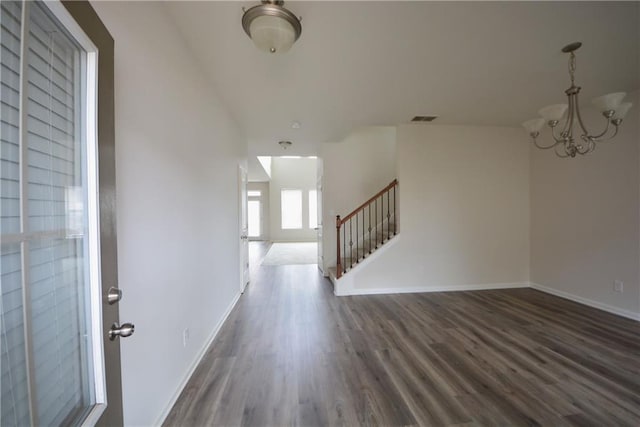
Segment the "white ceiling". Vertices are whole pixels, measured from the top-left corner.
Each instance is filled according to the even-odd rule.
[[[583,87],[583,102],[606,92],[637,90],[640,86],[640,3],[552,2],[337,2],[319,1],[287,2],[286,6],[302,19],[302,36],[288,53],[280,55],[264,53],[256,49],[241,28],[242,6],[251,7],[257,2],[169,2],[167,6],[185,40],[208,74],[218,93],[244,130],[253,155],[283,155],[277,141],[288,138],[295,144],[286,154],[316,155],[318,143],[341,140],[351,130],[364,125],[393,125],[407,122],[415,115],[440,115],[436,123],[451,124],[518,126],[522,121],[534,117],[539,107],[563,101],[563,91],[568,87],[567,56],[559,50],[572,41],[583,41],[583,46],[577,53],[576,83]],[[301,123],[301,129],[291,129],[293,120]]]

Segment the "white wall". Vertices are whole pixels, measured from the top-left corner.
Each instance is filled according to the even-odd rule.
[[[157,424],[214,330],[239,293],[239,262],[237,165],[246,154],[246,144],[233,121],[201,72],[160,3],[142,2],[92,2],[93,6],[115,39],[115,80],[117,198],[119,285],[124,293],[120,308],[120,320],[136,323],[136,335],[121,341],[124,419],[126,425],[148,426]],[[189,327],[191,338],[183,349],[182,332]]]
[[[316,176],[317,158],[293,158],[273,157],[271,167],[271,178],[269,191],[270,195],[270,239],[275,242],[298,241],[317,241],[317,231],[309,227],[309,212],[308,191],[316,189]],[[282,189],[302,189],[302,229],[281,229],[281,193]]]
[[[638,146],[640,139],[638,119],[640,113],[638,91],[631,96],[634,106],[620,128],[618,136],[609,143],[600,144],[592,154],[572,159],[560,159],[550,152],[531,148],[531,201],[532,205],[531,224],[531,281],[555,291],[611,308],[639,314],[640,310],[639,265],[639,151]],[[596,111],[585,109],[584,114],[585,123],[595,132],[605,121]],[[624,281],[624,293],[613,292],[614,279]]]
[[[519,285],[526,285],[529,278],[529,149],[522,131],[513,128],[423,125],[408,125],[398,126],[397,136],[400,201],[400,235],[397,241],[373,262],[346,274],[355,293],[447,289]]]
[[[336,266],[336,215],[346,216],[356,208],[378,192],[397,177],[396,160],[396,127],[368,127],[356,130],[342,141],[338,143],[324,143],[321,147],[321,155],[323,162],[323,247],[325,265],[323,271],[328,271],[328,266]]]

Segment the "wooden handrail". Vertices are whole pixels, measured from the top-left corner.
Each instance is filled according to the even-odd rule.
[[[337,222],[337,226],[339,227],[347,221],[354,216],[361,210],[365,208],[369,205],[376,199],[389,190],[398,184],[398,180],[394,179],[391,183],[377,193],[372,197],[358,207],[349,214],[341,219],[338,215]]]
[[[336,272],[337,278],[340,278],[342,274],[341,251],[340,234],[340,230],[341,224],[340,215],[337,215],[336,218],[337,240],[337,259]]]
[[[380,236],[380,245],[397,233],[396,216],[396,188],[399,180],[395,179],[393,181],[345,217],[336,216],[337,249],[336,278],[340,278],[345,272],[359,262],[361,257],[359,253],[359,242],[363,242],[362,249],[367,250],[365,239],[371,237],[371,233],[375,230],[375,243],[369,240],[368,254],[378,248],[378,237]],[[342,256],[347,257],[347,248],[349,253],[349,262],[342,266]],[[387,204],[386,215],[384,215],[384,195],[387,195]],[[355,242],[354,242],[352,230],[354,216],[355,218]],[[378,222],[378,199],[380,203],[380,222]],[[381,224],[382,236],[378,235],[378,224]],[[372,218],[372,206],[375,202],[374,213]],[[344,235],[341,245],[341,229]],[[387,221],[385,231],[384,226],[385,216]],[[365,214],[368,207],[368,221]],[[391,194],[393,194],[393,204],[391,204]],[[354,243],[356,256],[354,262]],[[394,220],[392,225],[391,221],[392,216]],[[343,245],[345,250],[341,251]],[[362,257],[367,256],[363,253]]]

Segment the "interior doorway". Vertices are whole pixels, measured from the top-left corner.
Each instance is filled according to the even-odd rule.
[[[266,265],[286,265],[288,259],[291,264],[317,264],[321,258],[318,254],[319,244],[319,236],[322,236],[321,227],[322,220],[320,211],[322,194],[318,185],[319,179],[318,170],[319,160],[314,156],[283,156],[279,157],[257,157],[249,160],[248,206],[249,224],[249,239],[272,243],[264,260],[274,263]],[[307,256],[312,251],[311,257]]]

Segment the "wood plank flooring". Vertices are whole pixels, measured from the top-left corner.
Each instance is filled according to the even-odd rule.
[[[257,267],[266,250],[265,245],[253,244],[252,280],[165,422],[166,426],[245,425],[265,426],[312,425],[415,425],[640,426],[640,324],[530,289],[345,297],[334,297],[331,284],[319,275],[316,265]]]

